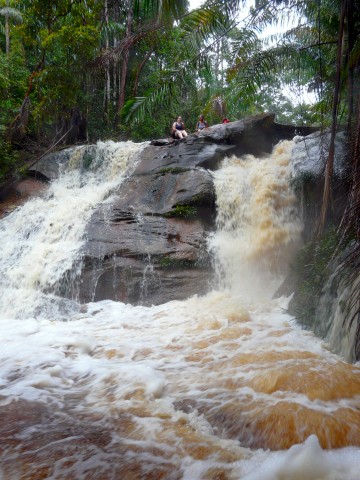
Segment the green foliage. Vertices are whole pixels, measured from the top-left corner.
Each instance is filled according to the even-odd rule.
[[[291,268],[297,284],[297,292],[294,301],[293,311],[296,317],[306,326],[312,327],[315,321],[315,315],[322,289],[329,277],[330,271],[330,264],[339,243],[339,234],[334,227],[328,229],[319,241],[312,241],[306,244],[299,252]]]
[[[25,0],[20,3],[10,0],[12,18],[17,18],[14,12],[21,12],[22,24],[11,23],[11,56],[0,55],[0,125],[8,125],[14,119],[29,87],[32,107],[29,133],[42,137],[61,136],[68,127],[72,111],[76,106],[87,118],[90,139],[106,138],[144,140],[168,136],[171,124],[178,115],[182,115],[188,131],[192,132],[199,114],[204,113],[210,125],[220,122],[224,114],[233,120],[262,111],[273,111],[278,122],[308,125],[326,121],[331,105],[339,11],[338,2],[269,1],[258,0],[245,25],[237,18],[244,2],[240,0],[207,0],[200,9],[186,13],[186,0],[135,0],[130,11],[126,2],[108,2],[106,15],[103,2],[92,0],[77,3],[72,0]],[[261,31],[270,24],[281,24],[288,16],[301,14],[308,20],[282,35],[272,36],[272,43],[266,43]],[[308,88],[317,93],[318,101],[314,107],[293,100],[301,89]],[[126,57],[127,59],[124,107],[119,112],[119,86]],[[349,59],[355,68],[359,61],[359,40],[357,36]],[[320,11],[322,47],[313,47],[319,39],[317,18]],[[5,36],[0,32],[1,47],[5,49]],[[0,12],[4,13],[5,2],[0,0]],[[4,15],[0,15],[0,24],[3,25]],[[129,17],[131,25],[130,34],[128,28]],[[347,112],[344,102],[342,112]],[[346,85],[346,76],[341,84]],[[290,86],[285,92],[284,85]]]
[[[7,55],[0,51],[0,125],[6,125],[12,121],[22,103],[26,90],[26,86],[28,71],[25,65],[25,61],[20,43],[14,38],[12,44],[12,48],[9,55]]]
[[[11,7],[1,7],[0,10],[0,15],[9,17],[14,23],[22,23],[23,18],[21,12],[18,10]]]
[[[162,269],[175,269],[179,268],[181,269],[186,268],[190,268],[194,266],[194,262],[192,262],[188,260],[179,259],[171,257],[165,257],[165,256],[160,259],[159,263],[159,267]]]
[[[197,214],[197,208],[189,205],[176,205],[174,209],[170,211],[163,215],[166,217],[173,218],[171,217],[178,218],[185,218],[189,219],[190,218],[194,218]]]
[[[18,156],[17,152],[13,150],[12,146],[4,140],[0,134],[0,183],[4,181],[7,177],[15,168],[17,164],[18,160]]]
[[[148,114],[144,110],[144,115],[140,121],[139,116],[137,121],[129,124],[127,132],[128,136],[132,138],[135,141],[151,140],[156,138],[160,138],[169,137],[170,133],[170,127],[173,120],[170,112],[165,109],[163,104],[163,109],[155,116]],[[125,105],[125,110],[127,107]]]

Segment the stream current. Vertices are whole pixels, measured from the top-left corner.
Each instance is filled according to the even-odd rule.
[[[0,478],[6,480],[32,479],[113,480],[359,480],[360,472],[360,368],[331,353],[325,343],[300,327],[285,311],[288,298],[272,299],[296,248],[300,245],[301,227],[294,197],[289,187],[291,142],[282,142],[266,160],[252,157],[225,159],[221,168],[213,174],[217,197],[217,231],[208,239],[217,272],[212,291],[207,294],[148,308],[109,301],[91,303],[81,308],[78,303],[58,297],[59,281],[67,271],[76,276],[86,223],[96,205],[109,200],[112,191],[133,170],[136,154],[144,145],[108,142],[98,144],[96,159],[85,173],[78,168],[82,153],[81,148],[74,149],[71,161],[43,198],[32,199],[0,222],[0,439]]]

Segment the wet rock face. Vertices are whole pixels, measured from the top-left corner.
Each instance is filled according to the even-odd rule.
[[[47,183],[37,179],[33,178],[25,178],[14,183],[7,193],[6,199],[0,202],[0,219],[13,211],[17,207],[24,204],[29,198],[39,197],[43,196],[46,192],[48,187]]]
[[[102,205],[94,214],[87,228],[87,241],[84,247],[84,267],[77,290],[82,301],[110,299],[144,305],[159,304],[170,300],[183,299],[195,294],[203,294],[210,288],[211,262],[206,246],[208,233],[213,229],[215,216],[215,192],[211,173],[206,169],[216,169],[225,156],[235,153],[264,153],[272,148],[273,115],[261,115],[225,125],[214,126],[199,134],[190,135],[186,141],[162,145],[160,141],[148,146],[141,154],[141,159],[131,177],[122,184],[110,204]]]
[[[323,191],[323,181],[326,162],[328,157],[330,142],[330,132],[316,132],[309,135],[295,137],[291,160],[292,168],[292,184],[295,192],[299,199],[302,211],[302,219],[304,224],[303,235],[305,242],[311,240],[316,229],[322,203]],[[346,170],[346,160],[347,140],[345,132],[339,132],[336,136],[335,141],[334,164],[334,173],[332,181],[333,202],[334,206],[331,210],[329,221],[335,224],[339,224],[344,209],[348,191],[348,173]]]
[[[68,295],[85,302],[95,300],[110,299],[144,305],[160,304],[170,300],[183,299],[195,294],[203,294],[209,289],[212,276],[211,260],[206,248],[207,236],[214,229],[215,209],[215,191],[210,170],[216,170],[225,156],[235,154],[239,155],[249,153],[260,155],[271,151],[274,144],[281,139],[293,138],[296,127],[275,125],[273,115],[262,114],[224,125],[215,125],[199,133],[190,135],[186,140],[177,142],[157,141],[145,148],[134,172],[119,188],[112,197],[112,201],[102,204],[94,213],[87,227],[86,236],[87,240],[83,248],[83,267],[77,283]],[[49,156],[33,167],[45,177],[51,179],[56,178],[71,156],[64,150],[56,160],[56,155]]]
[[[51,153],[47,155],[42,158],[28,170],[32,173],[37,176],[40,174],[41,178],[49,180],[53,180],[59,177],[63,168],[64,168],[69,161],[73,153],[74,149],[81,149],[81,147],[74,147]]]
[[[158,168],[158,173],[133,175],[119,189],[111,204],[102,205],[94,214],[87,228],[87,242],[84,247],[85,263],[79,290],[81,301],[111,299],[143,305],[159,304],[169,300],[186,298],[196,293],[204,293],[208,287],[210,261],[206,248],[207,233],[212,227],[214,212],[214,187],[210,173],[196,168],[178,169],[169,169],[165,167],[162,171]]]
[[[206,231],[201,221],[195,220],[166,219],[161,217],[145,216],[139,222],[130,216],[118,217],[117,221],[108,223],[107,215],[99,211],[89,226],[89,240],[85,247],[86,262],[82,277],[84,288],[79,291],[83,301],[112,299],[135,304],[150,305],[181,298],[186,298],[196,293],[205,293],[207,285],[209,262],[205,247]]]
[[[294,175],[300,175],[304,173],[308,173],[314,176],[321,176],[323,173],[329,150],[331,134],[327,133],[316,132],[306,136],[298,136],[294,138],[295,144],[292,154],[292,164]],[[336,135],[335,142],[334,167],[334,175],[340,179],[346,177],[346,136],[345,132],[340,132]]]
[[[360,360],[360,338],[356,312],[357,304],[351,300],[360,279],[352,273],[358,271],[356,256],[352,257],[352,244],[345,252],[340,250],[334,258],[331,244],[337,244],[336,233],[329,230],[322,240],[314,242],[315,235],[323,199],[323,178],[330,145],[330,133],[317,132],[303,137],[295,137],[292,153],[292,182],[300,203],[303,225],[303,237],[306,247],[302,252],[302,259],[292,265],[288,276],[274,296],[292,296],[288,306],[288,313],[296,317],[299,323],[327,342],[331,351],[341,355],[347,362],[355,362]],[[328,217],[328,224],[338,225],[341,221],[349,191],[348,174],[346,167],[347,136],[345,132],[338,132],[335,139],[334,170],[332,185],[332,207]],[[351,258],[350,262],[344,262],[346,258]],[[322,271],[319,277],[320,266]]]

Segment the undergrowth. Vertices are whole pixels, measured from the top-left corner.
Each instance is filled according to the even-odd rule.
[[[330,227],[324,234],[320,240],[314,240],[309,242],[300,250],[291,267],[292,273],[295,277],[297,286],[296,294],[292,302],[291,311],[301,323],[309,327],[313,327],[315,320],[315,315],[322,289],[326,283],[332,271],[330,265],[339,244],[339,235],[335,227]]]

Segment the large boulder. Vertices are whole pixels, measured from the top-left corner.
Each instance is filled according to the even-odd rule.
[[[216,169],[225,156],[235,153],[256,153],[260,155],[271,150],[274,140],[279,134],[272,115],[263,114],[225,125],[215,125],[198,134],[192,134],[184,141],[167,142],[158,140],[141,151],[141,158],[132,175],[114,193],[111,202],[101,205],[91,218],[86,231],[87,241],[83,248],[84,264],[80,282],[77,288],[81,301],[98,300],[107,298],[145,305],[157,304],[176,299],[183,299],[193,294],[204,294],[209,287],[212,266],[206,246],[208,233],[214,228],[215,210],[215,194],[211,171]]]
[[[87,240],[83,250],[85,259],[79,292],[82,301],[97,300],[108,298],[144,305],[158,304],[169,300],[186,298],[195,293],[205,293],[208,287],[208,279],[211,266],[206,247],[207,233],[212,227],[214,212],[215,194],[211,174],[205,170],[195,167],[158,167],[155,149],[152,156],[153,166],[147,157],[152,149],[148,147],[136,171],[113,195],[111,203],[101,205],[91,218],[86,233]]]
[[[330,132],[323,133],[318,131],[306,136],[297,136],[293,139],[295,144],[292,153],[292,163],[293,175],[295,178],[304,174],[315,176],[322,176],[329,151],[331,136]],[[346,178],[346,150],[347,138],[345,132],[337,132],[335,139],[334,164],[334,175],[340,179]]]
[[[350,363],[360,360],[360,343],[358,318],[355,300],[359,283],[359,262],[356,255],[354,245],[350,244],[345,251],[335,249],[339,241],[335,228],[329,228],[320,239],[315,240],[323,194],[325,165],[329,154],[330,132],[319,132],[295,138],[292,154],[292,183],[298,196],[302,214],[304,247],[298,259],[292,263],[289,274],[275,296],[291,295],[287,311],[296,318],[304,327],[312,330],[318,336],[325,339],[332,351],[341,355]],[[349,189],[346,155],[347,150],[347,137],[345,132],[338,132],[335,138],[334,165],[334,173],[332,181],[332,206],[328,220],[328,225],[339,225],[342,218]]]
[[[212,263],[207,250],[207,237],[214,228],[215,210],[215,193],[211,171],[216,169],[225,156],[235,154],[249,154],[262,155],[271,151],[274,144],[281,139],[291,138],[297,133],[294,127],[275,124],[273,114],[261,114],[224,125],[215,125],[200,133],[192,134],[184,141],[171,142],[160,140],[153,142],[141,151],[140,157],[132,174],[109,198],[94,211],[86,230],[86,240],[82,252],[82,269],[73,291],[67,293],[85,302],[92,300],[111,299],[146,305],[157,304],[206,292],[212,275]],[[95,158],[101,157],[94,146],[81,147],[48,156],[32,167],[35,171],[50,179],[56,178],[71,160],[71,167],[79,156],[79,168],[88,168]]]
[[[298,195],[304,227],[303,232],[303,237],[305,242],[311,240],[317,227],[322,202],[325,167],[329,152],[330,142],[330,132],[317,132],[304,136],[296,136],[294,139],[294,146],[292,150],[291,162],[292,168],[292,183],[295,193]],[[339,224],[345,205],[348,189],[348,173],[346,167],[347,138],[345,132],[338,132],[335,138],[334,165],[334,173],[332,179],[332,199],[333,207],[330,211],[328,221],[334,224]]]
[[[36,176],[49,180],[53,180],[57,179],[72,157],[74,152],[83,150],[83,146],[78,146],[57,151],[47,154],[29,168],[29,172]]]

